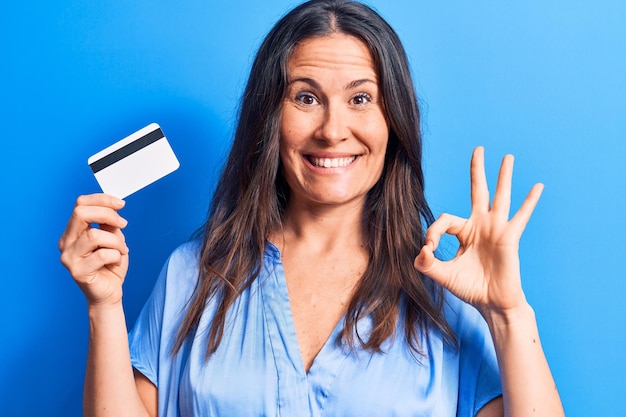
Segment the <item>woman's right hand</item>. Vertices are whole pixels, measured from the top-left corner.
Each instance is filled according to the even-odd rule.
[[[122,285],[128,269],[128,250],[122,230],[128,222],[117,213],[126,204],[123,200],[104,194],[93,194],[79,197],[76,202],[72,215],[64,232],[59,241],[59,249],[61,253],[61,262],[68,270],[85,295],[90,306],[105,304],[111,305],[120,303],[122,298]],[[91,225],[98,224],[99,228]]]

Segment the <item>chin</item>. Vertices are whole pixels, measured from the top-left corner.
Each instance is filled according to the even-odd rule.
[[[319,195],[313,199],[316,203],[320,205],[331,206],[335,206],[352,205],[356,203],[363,204],[365,201],[365,195],[355,195],[352,193],[335,193],[331,194],[325,193],[325,195]]]

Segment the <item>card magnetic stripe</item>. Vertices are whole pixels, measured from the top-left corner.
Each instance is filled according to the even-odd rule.
[[[160,128],[130,143],[98,160],[93,162],[90,166],[94,174],[125,158],[126,157],[144,148],[160,139],[164,138],[164,134]]]

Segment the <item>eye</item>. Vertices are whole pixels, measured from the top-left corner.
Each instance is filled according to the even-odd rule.
[[[301,92],[301,93],[296,94],[295,101],[305,106],[311,106],[317,104],[318,102],[317,98],[312,94],[307,92]]]
[[[370,95],[366,93],[359,93],[350,99],[351,103],[357,106],[362,106],[372,101],[372,99]]]

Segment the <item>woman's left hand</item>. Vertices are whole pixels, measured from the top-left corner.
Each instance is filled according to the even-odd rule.
[[[517,213],[509,220],[513,156],[509,155],[505,156],[501,164],[495,196],[491,205],[484,167],[484,149],[480,146],[474,150],[471,165],[471,192],[472,208],[469,220],[446,214],[441,215],[429,228],[426,235],[426,243],[414,261],[414,267],[460,298],[476,307],[481,313],[494,312],[505,313],[526,304],[526,300],[521,285],[518,250],[520,238],[540,197],[543,188],[543,184],[536,184],[529,193]],[[459,249],[455,257],[448,261],[441,261],[435,258],[434,253],[444,233],[455,235],[459,242]]]

